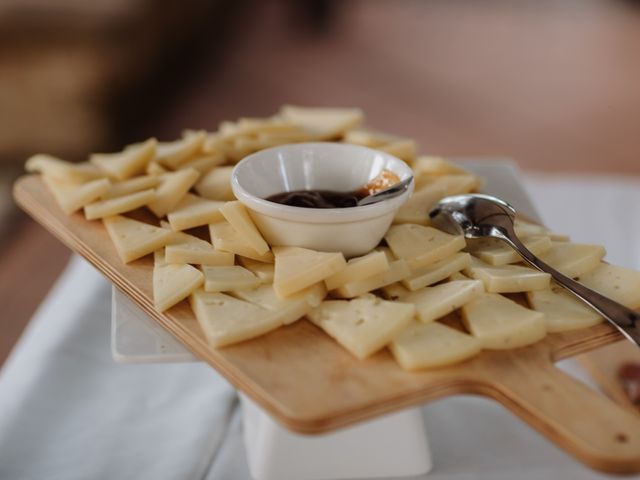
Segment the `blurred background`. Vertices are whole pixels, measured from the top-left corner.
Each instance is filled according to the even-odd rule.
[[[122,145],[152,136],[171,141],[185,128],[216,129],[220,120],[271,115],[283,102],[311,106],[355,106],[364,109],[370,126],[417,139],[422,153],[456,156],[498,156],[514,158],[526,171],[569,172],[640,177],[640,9],[632,2],[593,0],[537,1],[405,0],[207,0],[0,0],[0,246],[1,364],[35,309],[68,260],[69,251],[19,211],[11,202],[10,187],[27,156],[41,151],[72,160],[84,160],[89,152],[118,150]]]

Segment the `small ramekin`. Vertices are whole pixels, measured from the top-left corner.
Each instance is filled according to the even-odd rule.
[[[231,183],[234,194],[248,209],[252,218],[268,243],[273,246],[296,246],[331,252],[340,251],[347,257],[362,255],[373,249],[380,241],[389,227],[397,210],[407,201],[413,190],[413,182],[405,193],[397,197],[366,206],[345,208],[326,209],[306,208],[283,205],[265,200],[268,196],[286,191],[317,189],[341,191],[353,191],[363,186],[385,169],[395,172],[402,180],[412,175],[412,169],[401,160],[387,153],[361,146],[340,143],[321,142],[284,145],[260,151],[248,156],[238,163],[232,172]]]

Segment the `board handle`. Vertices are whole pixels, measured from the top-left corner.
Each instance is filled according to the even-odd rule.
[[[636,413],[624,408],[557,368],[548,356],[544,358],[532,351],[529,359],[522,358],[524,351],[519,351],[517,356],[512,357],[516,368],[502,369],[499,379],[485,378],[484,387],[488,387],[490,391],[484,393],[500,402],[545,436],[592,468],[609,473],[640,473],[640,412]]]

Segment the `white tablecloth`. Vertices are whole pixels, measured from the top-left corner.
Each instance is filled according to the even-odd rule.
[[[0,479],[214,479],[218,480],[249,479],[242,439],[238,403],[233,389],[214,371],[203,364],[119,365],[111,359],[109,340],[110,285],[86,263],[75,257],[34,317],[0,375]],[[608,478],[583,467],[492,401],[466,396],[440,400],[423,407],[434,459],[434,469],[426,478],[441,480],[562,478],[566,480]],[[526,176],[526,184],[547,225],[562,233],[569,233],[576,240],[607,245],[609,262],[640,268],[640,181],[617,178]]]

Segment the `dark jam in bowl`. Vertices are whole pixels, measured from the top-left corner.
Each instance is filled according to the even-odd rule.
[[[296,190],[298,191],[283,192],[272,195],[266,198],[266,200],[277,203],[291,206],[307,208],[345,208],[357,206],[357,201],[367,196],[368,192],[360,190],[358,191],[345,192],[326,190]]]

